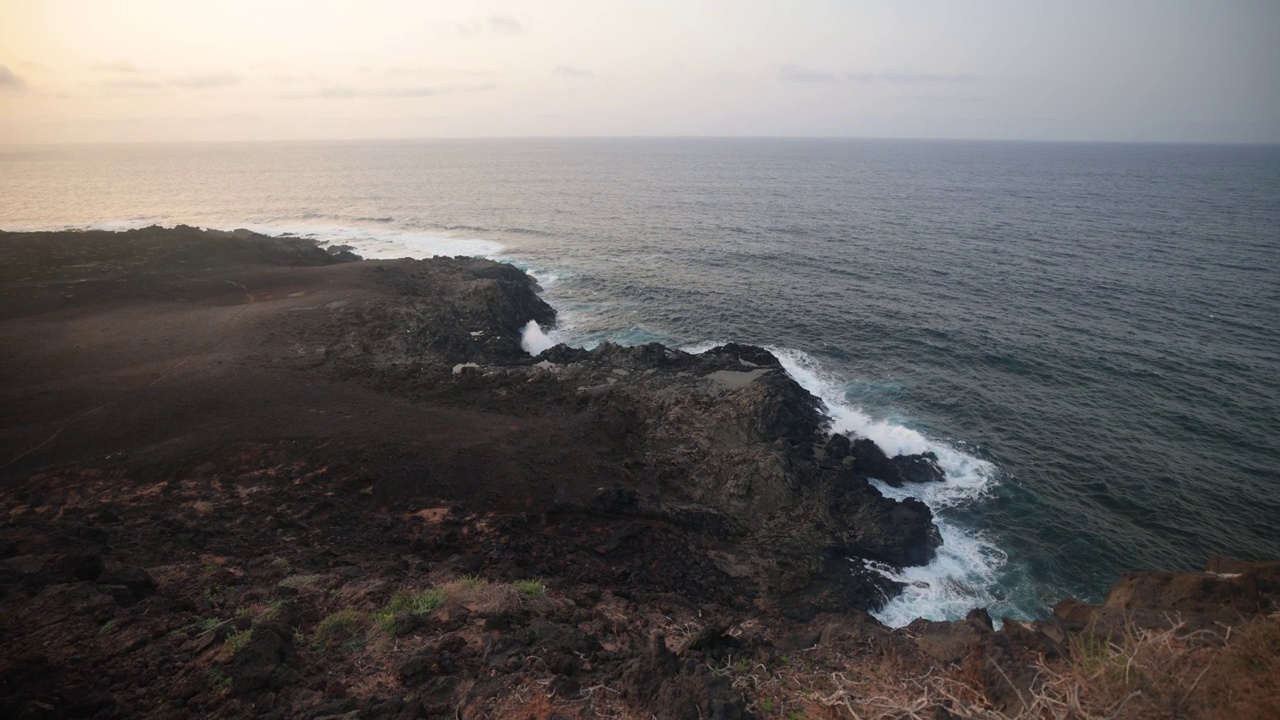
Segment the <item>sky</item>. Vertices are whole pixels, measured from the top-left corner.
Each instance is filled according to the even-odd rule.
[[[30,143],[547,136],[810,136],[1193,142],[1280,142],[1280,0],[1118,0],[930,2],[695,0],[491,2],[340,0],[0,0],[0,143]]]

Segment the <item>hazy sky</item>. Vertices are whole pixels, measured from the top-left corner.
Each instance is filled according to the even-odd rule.
[[[420,2],[109,0],[0,0],[0,142],[41,142],[580,135],[841,136],[1109,140],[1280,142],[1280,0],[1048,2],[660,1]]]

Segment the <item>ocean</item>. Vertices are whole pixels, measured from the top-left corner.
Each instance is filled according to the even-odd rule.
[[[0,147],[0,229],[122,228],[175,223],[312,236],[374,258],[465,254],[512,261],[538,278],[561,320],[548,336],[572,344],[660,342],[695,350],[730,340],[767,346],[827,407],[835,429],[870,437],[891,453],[938,452],[948,482],[884,492],[917,495],[934,509],[945,543],[933,564],[894,573],[908,588],[877,615],[892,626],[920,617],[953,618],[982,605],[995,616],[1040,617],[1066,595],[1094,601],[1124,571],[1199,569],[1211,553],[1256,559],[1280,557],[1280,147],[805,139],[516,139],[484,140]]]

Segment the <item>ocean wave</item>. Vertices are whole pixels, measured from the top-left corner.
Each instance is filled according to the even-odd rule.
[[[502,232],[511,234],[536,236],[551,237],[552,234],[542,230],[519,227],[502,228]]]
[[[530,319],[521,332],[521,346],[530,356],[536,356],[556,345],[556,341],[540,327],[536,320]]]
[[[269,221],[243,224],[237,226],[256,232],[269,235],[289,234],[313,239],[326,244],[350,246],[356,254],[368,259],[427,258],[437,256],[493,257],[500,253],[504,246],[495,240],[460,236],[446,233],[391,227],[367,227],[358,225],[303,223]]]
[[[170,225],[174,224],[170,219],[158,216],[143,216],[129,219],[75,223],[63,223],[39,225],[12,225],[2,228],[10,232],[55,232],[78,231],[105,231],[118,232],[142,228],[157,225]]]
[[[544,291],[552,288],[558,284],[564,274],[563,270],[553,269],[529,263],[519,258],[506,255],[489,255],[490,259],[500,262],[511,264],[524,272],[534,279]]]
[[[884,495],[897,499],[915,497],[930,507],[943,541],[934,560],[927,565],[896,570],[878,563],[866,563],[868,568],[905,585],[904,590],[873,615],[890,627],[902,627],[917,618],[939,620],[960,618],[976,607],[989,607],[997,614],[1009,606],[999,580],[1009,558],[984,534],[949,517],[947,510],[971,507],[990,495],[997,481],[995,465],[898,423],[874,418],[850,401],[842,383],[807,353],[787,348],[768,347],[795,381],[822,400],[832,421],[832,431],[871,439],[889,456],[934,452],[947,481],[894,488],[878,481],[872,481]]]
[[[503,251],[505,245],[494,240],[399,227],[369,227],[357,224],[332,224],[293,220],[276,220],[223,223],[207,223],[172,217],[146,216],[128,219],[9,228],[13,231],[35,232],[42,231],[85,231],[92,230],[123,231],[155,225],[172,226],[182,224],[227,231],[242,228],[265,235],[302,237],[314,240],[323,245],[343,245],[351,247],[356,254],[368,259],[427,258],[437,256],[460,256],[494,258]],[[553,273],[545,272],[534,276],[544,288],[553,285],[558,277]],[[395,219],[389,218],[362,218],[353,220],[385,225],[393,223]],[[312,213],[304,217],[341,219],[340,216]]]

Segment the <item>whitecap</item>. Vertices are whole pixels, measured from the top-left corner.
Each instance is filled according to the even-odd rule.
[[[873,483],[885,496],[897,499],[914,496],[932,509],[943,543],[933,561],[924,566],[896,570],[878,563],[867,563],[868,568],[905,585],[904,590],[873,615],[890,627],[900,627],[919,617],[936,620],[957,619],[976,607],[1002,608],[999,578],[1007,562],[1007,555],[980,532],[957,522],[946,514],[948,509],[973,506],[989,494],[995,485],[996,469],[993,464],[889,419],[876,419],[849,400],[841,384],[809,354],[787,348],[769,347],[792,378],[822,401],[832,422],[832,431],[871,439],[889,456],[934,452],[946,476],[946,482],[917,484],[897,489],[873,479]]]
[[[85,230],[124,231],[155,225],[170,227],[179,224],[226,231],[243,228],[263,235],[276,236],[290,235],[314,240],[322,245],[349,245],[355,253],[367,259],[392,259],[407,258],[420,259],[438,256],[457,256],[495,258],[505,247],[495,240],[400,227],[370,227],[354,224],[323,224],[312,222],[287,222],[275,221],[221,224],[216,226],[159,216],[119,220],[12,228],[18,232]],[[549,274],[538,280],[545,287],[555,283],[556,276]],[[385,225],[390,219],[370,219],[369,221]]]
[[[556,345],[558,341],[544,331],[535,320],[530,320],[523,329],[521,337],[521,347],[533,357]]]
[[[349,245],[353,252],[367,259],[393,259],[406,258],[421,259],[438,256],[492,257],[502,252],[503,244],[493,240],[455,235],[450,233],[391,227],[366,227],[358,225],[331,225],[311,223],[293,223],[267,222],[243,224],[238,226],[261,234],[272,235],[292,234],[332,245]]]

